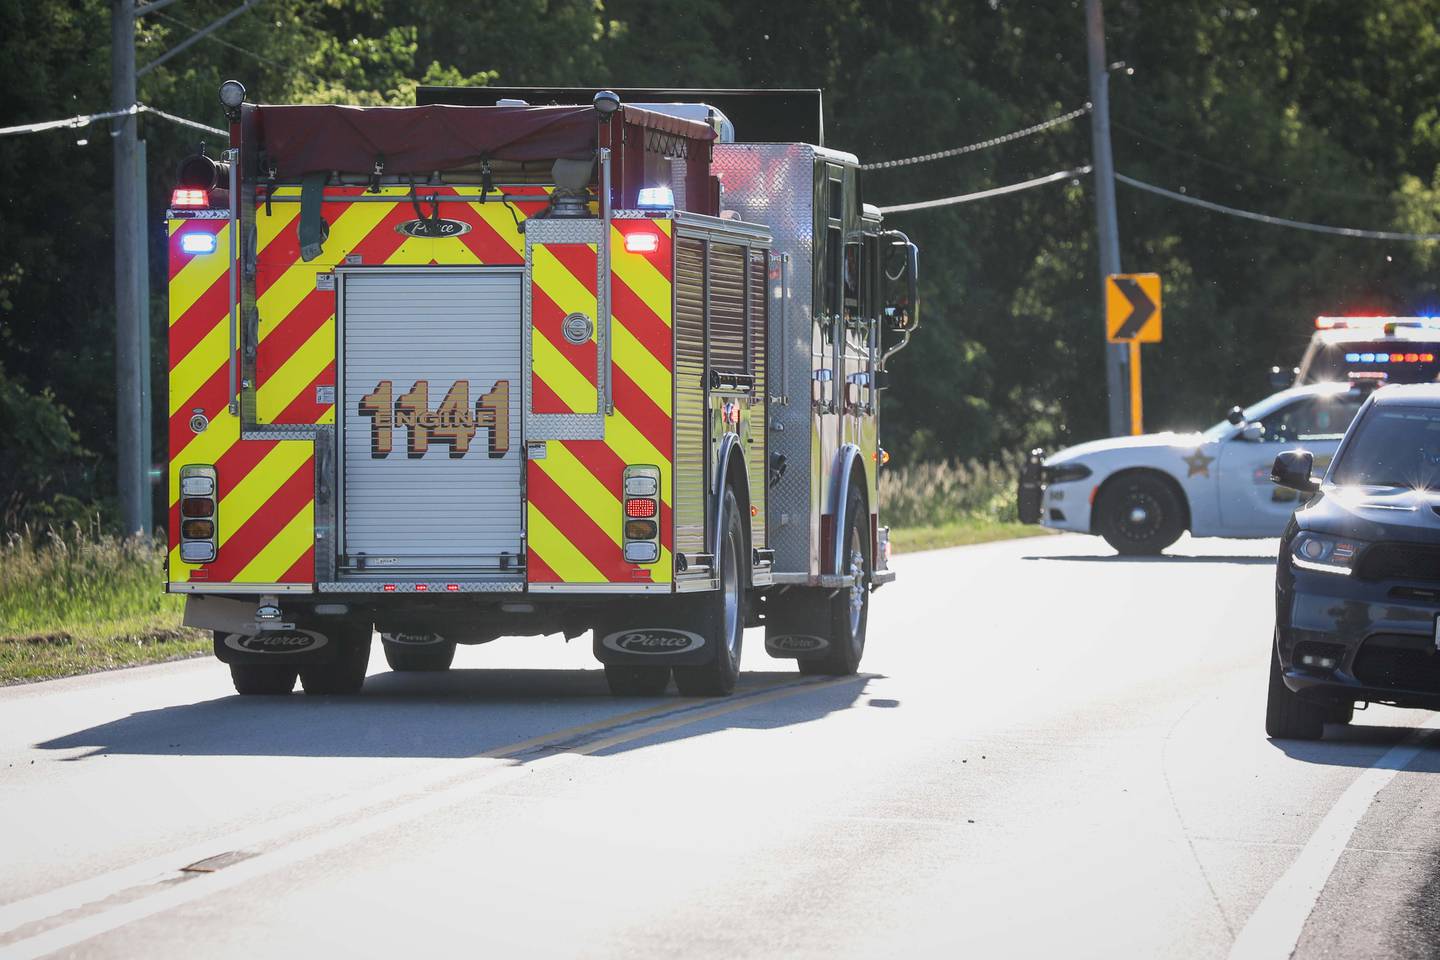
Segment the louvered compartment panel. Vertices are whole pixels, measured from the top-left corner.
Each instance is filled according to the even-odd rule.
[[[759,548],[767,547],[768,431],[768,390],[766,374],[766,349],[768,329],[769,284],[768,280],[769,250],[752,248],[749,255],[747,299],[750,371],[754,378],[752,403],[747,412],[748,433],[747,466],[750,479],[752,504],[759,511],[752,519],[752,546]]]
[[[675,240],[674,299],[674,427],[675,433],[673,494],[674,552],[691,556],[705,552],[705,366],[704,305],[706,258],[706,245],[703,241],[682,237]]]
[[[746,249],[740,245],[712,242],[709,246],[709,359],[711,369],[721,374],[745,374],[749,372],[746,364],[745,293]]]

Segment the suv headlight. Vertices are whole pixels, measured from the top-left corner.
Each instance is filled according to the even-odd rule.
[[[1304,569],[1344,575],[1352,573],[1353,563],[1364,543],[1355,539],[1310,532],[1302,532],[1295,537],[1291,544],[1292,559],[1295,565]]]
[[[1070,462],[1044,468],[1043,476],[1047,483],[1060,483],[1076,481],[1089,477],[1092,473],[1092,469],[1082,463],[1076,462]]]

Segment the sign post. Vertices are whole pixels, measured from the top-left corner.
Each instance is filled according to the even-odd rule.
[[[1140,343],[1159,343],[1162,338],[1161,283],[1158,273],[1140,274],[1111,274],[1106,277],[1106,331],[1108,344],[1128,344],[1129,389],[1131,434],[1136,435],[1143,433],[1143,408],[1141,384]]]

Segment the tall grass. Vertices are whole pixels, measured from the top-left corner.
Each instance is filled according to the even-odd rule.
[[[882,469],[879,478],[880,515],[883,523],[895,528],[933,527],[966,522],[1017,523],[1017,483],[1021,462],[1021,457],[1012,455],[996,461],[943,462]]]
[[[162,618],[178,620],[180,598],[163,593],[164,545],[144,537],[120,538],[75,527],[40,532],[27,530],[9,534],[0,543],[0,637],[65,631],[77,626]]]

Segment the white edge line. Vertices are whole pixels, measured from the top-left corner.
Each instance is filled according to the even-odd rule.
[[[1305,925],[1331,875],[1359,823],[1371,807],[1379,792],[1426,749],[1422,731],[1440,729],[1440,715],[1435,715],[1402,743],[1391,748],[1349,785],[1327,813],[1290,867],[1267,893],[1238,934],[1229,953],[1230,960],[1283,960],[1293,955]]]

